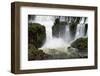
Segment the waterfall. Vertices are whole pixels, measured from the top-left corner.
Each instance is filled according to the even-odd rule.
[[[44,26],[45,26],[46,32],[46,40],[43,46],[40,48],[38,49],[42,49],[46,54],[51,54],[51,55],[54,54],[59,54],[65,52],[66,53],[70,53],[68,51],[68,47],[70,46],[71,41],[73,41],[78,38],[86,36],[85,35],[85,24],[87,23],[86,18],[87,17],[78,17],[81,18],[81,19],[77,25],[76,28],[75,38],[71,38],[70,31],[71,33],[70,29],[70,25],[73,21],[73,23],[77,22],[77,17],[70,17],[60,16],[62,17],[58,16],[35,16],[34,20],[30,20],[30,22],[34,23],[38,23]],[[65,25],[65,30],[63,38],[61,34],[63,33],[59,33],[59,37],[53,37],[52,32],[52,27],[53,27],[55,23],[55,19],[59,18],[59,21],[62,22],[66,22]],[[86,34],[87,36],[88,34],[88,30]],[[69,48],[69,49],[73,49],[74,48]],[[52,51],[52,54],[51,53]]]
[[[82,37],[86,36],[85,35],[85,18],[83,17],[77,26],[76,32],[75,39]]]
[[[34,20],[33,19],[32,23],[39,23],[44,26],[45,26],[46,30],[46,41],[42,47],[40,48],[53,48],[60,47],[64,46],[65,43],[63,39],[59,38],[53,38],[52,33],[52,26],[54,25],[55,19],[56,18],[58,17],[50,16],[36,16]],[[45,52],[46,52],[46,51],[45,50]]]
[[[68,44],[71,40],[70,31],[69,26],[71,25],[66,25],[65,37],[65,40]]]
[[[35,23],[39,23],[44,26],[45,26],[46,30],[46,41],[53,39],[52,38],[52,29],[51,29],[54,23],[55,19],[54,17],[50,16],[36,16],[34,22],[33,20],[33,24],[35,21]]]
[[[34,21],[34,22],[39,23],[45,26],[46,30],[46,41],[42,47],[40,48],[54,48],[63,47],[65,44],[64,40],[60,38],[56,38],[52,36],[52,27],[54,24],[56,18],[58,18],[58,16],[36,16],[36,17]],[[60,20],[64,20],[64,16],[63,18],[62,16]],[[45,50],[45,52],[46,52],[46,51]]]

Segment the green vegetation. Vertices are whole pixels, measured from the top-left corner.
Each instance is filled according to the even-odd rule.
[[[48,55],[43,52],[42,50],[38,50],[38,48],[39,48],[44,44],[46,37],[46,32],[45,34],[46,30],[45,32],[45,27],[40,24],[36,23],[29,23],[28,26],[28,60],[38,60],[45,59]]]
[[[28,43],[31,44],[32,44],[37,48],[41,47],[45,41],[46,37],[46,32],[45,34],[46,30],[45,32],[45,27],[40,24],[36,23],[30,23],[28,27]]]
[[[78,39],[74,41],[71,45],[71,46],[80,50],[83,50],[88,48],[88,38],[78,38]]]
[[[42,50],[38,50],[34,45],[30,44],[28,46],[28,60],[40,60],[48,58],[48,55],[43,52]]]

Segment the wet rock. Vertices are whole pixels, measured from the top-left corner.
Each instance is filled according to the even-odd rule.
[[[79,49],[78,50],[78,51],[80,58],[87,58],[88,56],[88,38],[80,38],[76,40],[71,44],[71,47]]]
[[[53,24],[52,31],[53,37],[62,37],[66,34],[65,33],[66,27],[65,29],[67,22],[63,21],[65,22],[61,22],[59,18],[58,17],[55,21],[54,26]]]
[[[68,50],[67,53],[69,58],[79,58],[79,56],[80,58],[79,53],[77,48],[69,47],[68,46]]]
[[[88,24],[85,24],[85,36],[87,34]]]
[[[74,48],[76,48],[80,50],[83,50],[88,48],[88,38],[79,38],[77,39],[73,42],[72,42],[71,46]]]
[[[71,20],[69,24],[70,25],[69,29],[70,27],[70,33],[72,38],[74,38],[76,33],[77,26],[79,23],[81,19],[81,17],[71,17]]]
[[[47,54],[42,51],[44,50],[41,50],[37,49],[34,45],[30,44],[28,46],[28,58],[29,62],[31,60],[39,60],[48,59],[50,55]]]
[[[46,32],[45,27],[40,24],[36,23],[29,23],[28,28],[28,43],[31,44],[32,44],[37,48],[41,47],[44,43],[46,38]]]

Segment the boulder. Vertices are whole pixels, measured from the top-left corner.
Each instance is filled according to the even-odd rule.
[[[87,50],[88,46],[88,38],[79,38],[77,39],[73,42],[71,43],[71,47],[76,48],[79,50]]]
[[[32,44],[37,48],[41,47],[44,43],[46,38],[46,31],[44,26],[40,24],[36,23],[29,23],[28,28],[28,43],[31,44]]]

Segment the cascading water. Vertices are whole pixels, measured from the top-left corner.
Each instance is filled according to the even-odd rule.
[[[74,18],[65,17],[51,16],[36,16],[34,20],[33,19],[32,23],[40,23],[40,24],[45,26],[46,30],[46,41],[42,47],[38,49],[41,49],[47,54],[53,55],[53,58],[62,58],[60,57],[65,58],[66,58],[66,55],[68,59],[68,56],[72,53],[73,53],[72,49],[73,51],[74,49],[74,55],[76,55],[77,51],[77,50],[73,48],[69,48],[70,50],[68,50],[68,47],[70,46],[70,42],[75,40],[70,40],[74,38],[71,38],[70,31],[71,33],[70,28],[70,24],[73,19]],[[66,29],[64,34],[64,38],[60,37],[60,35],[59,33],[59,37],[53,37],[52,32],[52,28],[54,25],[56,17],[57,18],[61,19],[60,20],[60,22],[67,22],[65,29]],[[84,37],[85,33],[84,35],[85,28],[85,24],[86,20],[85,22],[85,17],[82,17],[80,21],[77,25],[76,29],[75,38],[73,39],[76,39],[80,37]],[[74,20],[74,21],[75,22],[77,19]]]
[[[65,37],[65,42],[66,40],[68,44],[71,40],[70,32],[69,25],[66,25]]]
[[[54,17],[50,16],[36,16],[35,20],[34,21],[35,23],[39,23],[44,26],[45,26],[46,30],[46,41],[47,41],[52,39],[52,29],[51,29],[54,23]]]
[[[85,32],[85,18],[83,17],[77,26],[76,35],[75,34],[75,39],[82,37],[84,37],[85,33],[84,30]]]

